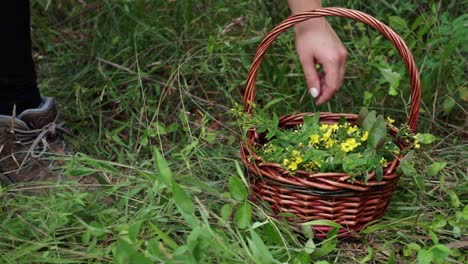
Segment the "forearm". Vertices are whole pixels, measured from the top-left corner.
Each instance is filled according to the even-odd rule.
[[[322,4],[320,3],[323,1],[319,0],[288,0],[288,4],[292,14],[294,14],[305,11],[317,8],[320,8]]]

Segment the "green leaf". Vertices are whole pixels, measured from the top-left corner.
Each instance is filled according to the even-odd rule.
[[[451,253],[452,252],[447,246],[440,244],[436,244],[438,245],[433,246],[431,250],[431,251],[433,255],[434,259],[439,260],[443,260],[447,258]]]
[[[383,175],[383,168],[380,166],[379,165],[376,169],[376,177],[378,181],[382,181]]]
[[[439,239],[437,235],[437,234],[430,230],[429,231],[429,235],[434,244],[438,244],[439,243]]]
[[[389,21],[390,27],[391,27],[395,29],[397,28],[408,29],[408,26],[406,21],[402,18],[398,16],[391,16],[389,17]]]
[[[390,253],[388,260],[387,259],[387,264],[396,264],[396,256],[395,251],[392,247]]]
[[[431,251],[424,249],[422,249],[418,251],[418,257],[417,255],[418,264],[430,264],[432,262],[433,258],[433,253]]]
[[[172,177],[172,172],[169,167],[166,161],[159,151],[156,146],[154,147],[153,148],[153,154],[155,158],[156,170],[158,171],[162,181],[167,187],[171,188],[172,181],[173,175]]]
[[[461,203],[457,195],[454,191],[450,190],[448,191],[451,199],[452,206],[455,208],[456,208],[460,207]]]
[[[334,250],[336,249],[337,241],[336,235],[338,234],[338,228],[334,228],[327,234],[327,238],[320,248],[318,250],[314,251],[313,256],[316,257],[321,257],[325,256],[329,254]]]
[[[465,205],[463,209],[462,214],[464,220],[468,220],[468,205]]]
[[[272,223],[267,223],[269,224],[264,225],[264,233],[267,238],[273,242],[277,244],[281,244],[282,242],[282,238],[279,232]]]
[[[363,107],[360,111],[356,122],[357,123],[359,127],[363,127],[364,121],[367,117],[369,113],[369,112],[367,108]]]
[[[157,235],[158,241],[162,240],[163,243],[168,246],[173,250],[174,250],[179,247],[177,243],[164,232],[155,225],[154,224],[150,222],[150,224],[153,230]]]
[[[380,71],[383,77],[390,85],[389,91],[388,94],[392,96],[394,96],[398,95],[398,93],[397,89],[399,86],[401,78],[401,75],[397,72],[392,71],[391,69],[383,68],[379,68]]]
[[[244,202],[244,203],[240,205],[237,209],[235,213],[235,218],[238,228],[243,229],[250,227],[252,214],[252,207],[250,203],[248,202]]]
[[[270,252],[262,240],[254,230],[250,230],[251,235],[251,239],[247,238],[248,244],[251,251],[256,261],[254,262],[265,264],[274,263],[274,259]]]
[[[434,164],[430,165],[427,169],[427,175],[431,177],[433,177],[437,175],[447,164],[447,162],[435,162]]]
[[[450,97],[446,97],[443,103],[443,109],[445,113],[446,114],[450,114],[450,113],[453,109],[455,107],[456,103],[454,99]]]
[[[371,131],[372,127],[376,121],[376,113],[375,111],[371,111],[366,117],[363,121],[362,128],[366,131]]]
[[[314,220],[306,222],[305,222],[300,225],[305,226],[328,226],[336,228],[343,228],[343,226],[335,222],[328,220]]]
[[[246,189],[244,185],[241,180],[237,177],[233,176],[230,176],[228,184],[229,190],[231,194],[234,199],[239,201],[243,201],[246,199],[247,199],[248,194]]]
[[[368,246],[367,249],[368,254],[361,260],[360,259],[359,263],[366,263],[370,261],[374,258],[375,253],[372,247]]]
[[[382,115],[379,115],[375,120],[374,124],[369,132],[369,142],[374,149],[378,149],[383,146],[386,140],[387,136],[387,131],[386,124],[385,120]]]
[[[233,206],[230,204],[225,204],[221,209],[221,216],[224,221],[227,221],[228,219],[231,215],[233,210]]]
[[[430,144],[436,141],[437,139],[434,135],[427,133],[423,133],[425,134],[417,134],[417,138],[420,143],[425,144]]]
[[[311,227],[306,225],[301,225],[301,230],[304,235],[308,238],[314,238],[314,234]]]
[[[308,264],[312,263],[310,255],[304,252],[301,252],[292,260],[291,264]],[[314,263],[319,263],[317,262],[316,262]]]
[[[143,221],[137,221],[133,223],[132,223],[129,228],[128,231],[129,236],[132,242],[135,243],[137,242],[138,237],[140,229],[142,222]]]
[[[195,211],[195,206],[192,201],[190,197],[181,187],[179,187],[181,186],[174,181],[172,183],[172,189],[174,200],[179,210],[186,214],[191,214]]]
[[[316,246],[312,238],[309,238],[305,245],[304,250],[305,253],[310,254],[314,252],[316,248]]]

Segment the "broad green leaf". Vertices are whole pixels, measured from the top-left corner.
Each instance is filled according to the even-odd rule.
[[[137,242],[138,237],[140,229],[142,222],[143,221],[137,221],[133,223],[132,223],[129,228],[128,230],[129,236],[132,242],[135,243]]]
[[[436,244],[438,245],[433,246],[431,250],[431,251],[433,255],[434,259],[439,260],[443,260],[446,258],[450,255],[452,251],[446,246],[441,244]]]
[[[310,255],[305,252],[301,252],[292,260],[291,264],[308,264],[312,263]],[[314,263],[319,263],[317,262],[316,262]]]
[[[357,121],[358,126],[363,127],[364,121],[368,115],[369,113],[368,109],[364,107],[360,110],[356,123]]]
[[[418,257],[417,255],[418,264],[430,264],[432,262],[433,258],[433,253],[431,251],[424,249],[422,249],[418,251]]]
[[[427,175],[431,177],[433,177],[437,175],[447,164],[447,162],[435,162],[435,163],[429,166],[427,170]]]
[[[174,181],[172,183],[172,189],[174,200],[179,210],[187,214],[191,214],[195,211],[195,206],[192,201],[190,197],[181,186]]]
[[[371,111],[366,117],[363,121],[362,128],[366,131],[371,131],[372,127],[374,124],[376,120],[376,113],[375,111]]]
[[[408,29],[408,26],[406,20],[398,16],[391,16],[389,17],[389,21],[390,27],[391,27],[395,29],[397,28]]]
[[[237,209],[235,213],[235,218],[238,228],[243,229],[250,227],[252,214],[252,207],[250,203],[248,202],[244,202],[244,203],[240,205]]]
[[[159,151],[156,146],[154,147],[153,148],[153,153],[155,160],[156,170],[158,171],[162,181],[167,187],[171,188],[172,181],[173,175],[172,177],[172,172],[169,167],[166,161]]]
[[[314,239],[312,238],[314,238],[314,234],[311,227],[306,225],[301,225],[301,230],[304,235],[308,238]]]
[[[383,77],[390,85],[389,91],[388,94],[392,96],[394,96],[398,95],[398,93],[397,89],[399,86],[401,78],[401,75],[397,72],[395,72],[390,69],[383,68],[379,68],[380,71]]]
[[[224,221],[227,221],[231,215],[233,210],[233,206],[230,204],[225,204],[221,209],[221,216]]]
[[[280,234],[279,232],[272,223],[267,223],[269,224],[264,225],[264,233],[268,239],[277,244],[281,244],[282,243],[282,239]]]
[[[456,208],[460,207],[461,203],[457,195],[454,191],[450,190],[448,191],[451,199],[452,206],[455,208]]]
[[[312,238],[309,238],[305,245],[304,250],[307,254],[310,254],[314,252],[316,248],[316,246]]]
[[[430,230],[429,231],[429,236],[430,236],[432,241],[434,244],[438,244],[439,243],[439,239],[437,235],[437,234]]]
[[[430,144],[437,140],[437,138],[433,135],[428,133],[425,133],[421,134],[417,134],[417,138],[420,143],[425,144]]]
[[[270,252],[262,240],[254,230],[249,231],[251,235],[251,239],[247,238],[249,246],[250,249],[256,261],[256,263],[260,263],[265,264],[274,263],[274,259]]]
[[[386,140],[387,136],[387,131],[386,124],[385,120],[382,115],[379,115],[376,119],[370,131],[369,132],[369,142],[374,149],[378,149],[383,146]]]
[[[233,198],[239,201],[243,201],[246,199],[247,199],[248,194],[246,189],[244,185],[241,180],[237,177],[233,176],[230,176],[228,184],[229,190]]]

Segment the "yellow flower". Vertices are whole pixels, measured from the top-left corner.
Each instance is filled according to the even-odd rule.
[[[301,141],[299,144],[299,147],[303,147],[304,145]]]
[[[330,128],[328,131],[324,133],[322,139],[321,139],[322,141],[326,141],[331,137],[332,131]]]
[[[293,171],[297,170],[298,164],[294,162],[293,162],[288,166],[288,170],[289,169]]]
[[[309,145],[311,145],[319,143],[320,139],[319,135],[313,134],[310,136]]]
[[[291,162],[287,159],[283,159],[283,165],[286,166]]]
[[[388,124],[392,124],[396,121],[395,120],[389,117],[387,117],[386,121]]]
[[[298,164],[303,162],[303,161],[302,157],[296,157],[295,162],[296,163]]]
[[[357,126],[350,126],[347,130],[347,134],[349,135],[357,131],[358,130]]]
[[[335,124],[330,125],[330,129],[333,131],[336,131],[339,127],[339,125],[335,123]]]
[[[295,157],[299,156],[300,153],[298,152],[300,151],[294,150],[293,149],[292,156]]]
[[[361,138],[361,141],[366,141],[368,138],[368,131],[365,131]]]
[[[325,131],[329,129],[329,125],[327,124],[322,124],[320,128],[321,131]]]
[[[419,141],[417,136],[420,134],[418,133],[417,135],[413,137],[414,139],[414,147],[415,149],[419,149],[420,147]]]
[[[341,150],[345,152],[348,152],[354,149],[360,145],[360,143],[356,142],[356,139],[352,138],[350,138],[345,141],[347,142],[341,143]]]
[[[328,139],[325,143],[325,147],[327,148],[331,148],[335,143],[336,142],[332,139]]]
[[[387,161],[383,156],[380,161],[380,164],[385,167],[387,166]]]

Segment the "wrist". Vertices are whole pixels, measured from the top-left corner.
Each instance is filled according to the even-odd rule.
[[[288,4],[292,15],[302,12],[307,11],[313,9],[319,8],[322,6],[321,1],[322,0],[288,0]]]

